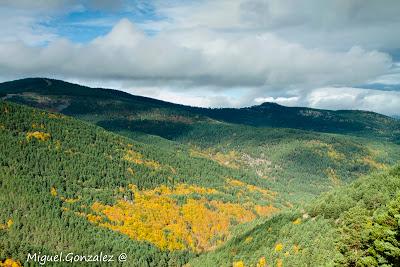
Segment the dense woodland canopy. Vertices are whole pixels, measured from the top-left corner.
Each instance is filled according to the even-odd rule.
[[[69,251],[81,254],[91,254],[101,251],[117,255],[123,252],[128,254],[127,266],[285,266],[398,266],[400,255],[399,233],[400,169],[397,165],[400,155],[399,136],[400,122],[375,113],[356,111],[329,111],[285,107],[269,104],[243,109],[199,109],[126,94],[118,91],[89,88],[48,79],[26,79],[0,84],[0,168],[0,261],[13,260],[24,263],[28,252],[55,254],[61,251]]]

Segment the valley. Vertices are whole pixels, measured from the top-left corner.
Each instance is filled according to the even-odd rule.
[[[239,109],[208,109],[179,105],[107,89],[91,88],[52,79],[30,78],[0,84],[0,201],[0,260],[13,259],[23,262],[28,252],[37,251],[56,254],[62,251],[93,253],[100,251],[129,254],[126,266],[330,266],[337,264],[346,266],[395,263],[399,259],[398,227],[394,221],[399,212],[400,121],[376,113],[360,111],[334,111],[284,107],[270,103]],[[360,231],[353,231],[351,225]]]

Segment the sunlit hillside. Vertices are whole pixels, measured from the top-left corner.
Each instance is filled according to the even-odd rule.
[[[382,115],[357,111],[332,111],[290,108],[269,104],[243,109],[203,109],[173,104],[111,90],[89,88],[49,79],[25,79],[0,85],[1,100],[0,105],[0,201],[0,259],[23,263],[29,250],[52,254],[64,251],[89,254],[99,251],[128,254],[127,266],[302,266],[347,265],[371,266],[397,262],[396,225],[391,222],[397,216],[398,168],[393,168],[400,159],[398,136],[400,122]],[[329,123],[338,127],[324,127]],[[277,125],[274,121],[278,121],[287,123]],[[354,233],[353,226],[360,230]]]
[[[280,196],[269,188],[267,181],[255,179],[251,174],[223,166],[210,159],[192,156],[190,148],[176,144],[165,148],[132,140],[107,132],[100,128],[62,115],[29,108],[10,103],[0,102],[1,172],[1,204],[0,221],[2,226],[0,232],[1,258],[12,258],[22,260],[30,250],[35,249],[55,254],[59,249],[89,252],[105,250],[130,252],[130,263],[150,262],[161,263],[170,261],[172,266],[185,263],[192,253],[211,250],[228,240],[237,226],[251,222],[260,217],[268,217],[287,206]]]
[[[108,130],[141,142],[153,144],[168,149],[171,145],[182,144],[189,148],[192,157],[212,160],[219,165],[238,172],[247,171],[256,180],[261,180],[276,191],[285,192],[284,196],[292,202],[298,202],[352,180],[373,170],[382,169],[396,162],[400,157],[398,142],[400,122],[388,117],[376,113],[357,111],[331,111],[302,108],[288,108],[274,104],[266,104],[249,108],[237,109],[203,109],[173,104],[153,99],[130,95],[116,90],[94,89],[57,80],[36,78],[19,80],[0,84],[0,92],[6,100],[58,112],[91,122]]]

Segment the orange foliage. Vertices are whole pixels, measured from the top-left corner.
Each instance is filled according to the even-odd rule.
[[[296,220],[292,222],[293,224],[297,225],[301,224],[301,220],[302,219],[298,218]]]
[[[0,267],[20,267],[22,266],[19,261],[18,261],[11,259],[7,259],[3,262],[0,261]]]
[[[233,267],[245,267],[244,262],[242,261],[235,261],[237,262],[233,262]]]
[[[132,168],[128,167],[127,170],[131,175],[134,175],[134,170]]]
[[[133,151],[134,150],[128,149],[130,150],[127,150],[125,155],[124,155],[123,159],[129,162],[131,162],[140,165],[144,165],[148,167],[148,168],[155,169],[157,170],[161,168],[161,164],[155,161],[151,160],[147,160],[143,159],[143,155],[141,153]]]
[[[320,141],[318,140],[312,140],[307,143],[310,145],[310,146],[317,149],[316,152],[322,156],[324,156],[324,152],[326,152],[329,158],[336,161],[340,161],[345,159],[347,157],[342,153],[337,151],[332,144],[328,144]]]
[[[220,152],[215,152],[211,149],[204,150],[200,150],[200,149],[195,147],[190,149],[190,155],[193,157],[199,157],[206,158],[212,160],[216,162],[222,166],[225,166],[230,168],[237,169],[240,167],[238,163],[239,159],[239,157],[236,151],[231,151],[225,154]]]
[[[250,243],[253,239],[254,238],[250,236],[246,238],[244,242],[246,244]]]
[[[101,216],[90,214],[88,214],[87,217],[88,221],[92,222],[93,223],[97,223],[101,221],[102,220]]]
[[[35,138],[41,141],[46,141],[51,138],[49,137],[52,136],[48,133],[41,132],[37,131],[33,132],[27,132],[26,137],[26,138],[29,142],[32,138]]]
[[[161,168],[161,164],[155,161],[151,160],[145,160],[143,163],[146,167],[157,170]]]
[[[33,129],[38,128],[44,129],[45,128],[44,124],[40,124],[32,123],[32,128],[35,128]]]
[[[143,164],[143,158],[142,154],[139,153],[132,150],[127,150],[125,156],[123,158],[124,160],[137,164]]]
[[[266,267],[267,265],[267,263],[265,257],[261,257],[258,262],[256,266],[259,267]]]
[[[276,195],[278,193],[271,191],[267,190],[257,186],[251,185],[241,181],[233,179],[227,179],[226,182],[229,186],[237,187],[241,188],[245,191],[250,192],[257,192],[261,194],[266,198],[268,198],[273,199]]]
[[[238,180],[232,179],[227,179],[227,183],[232,186],[241,187],[245,187],[246,185],[247,184],[243,182]]]
[[[381,163],[380,163],[376,161],[370,156],[367,156],[362,159],[363,164],[364,163],[367,164],[373,168],[378,169],[384,169],[388,167],[385,164]]]
[[[51,113],[49,115],[48,113],[48,118],[54,119],[57,118],[62,118],[63,116],[59,114]]]
[[[298,253],[300,249],[299,245],[294,245],[293,248],[294,253],[297,254],[298,254]]]
[[[62,198],[64,197],[60,198],[66,203],[74,203],[79,201],[81,199],[79,198]]]
[[[216,207],[221,215],[225,215],[226,217],[230,217],[236,220],[240,223],[248,222],[253,220],[257,217],[256,216],[250,209],[246,210],[242,205],[234,203],[225,203],[220,201],[214,200],[210,202],[212,206]]]
[[[11,228],[11,227],[13,224],[14,223],[12,219],[10,219],[4,224],[0,224],[0,230],[5,230],[9,228]]]
[[[195,185],[179,184],[173,188],[170,188],[164,185],[162,185],[151,190],[142,191],[141,193],[145,195],[152,196],[156,194],[161,195],[159,194],[166,195],[186,195],[193,194],[195,193],[204,195],[207,194],[217,194],[218,192],[217,190],[210,188],[206,188],[197,186]],[[137,190],[135,186],[130,184],[132,192]]]
[[[168,249],[172,250],[177,249],[183,249],[184,245],[180,240],[179,236],[174,233],[175,232],[168,233],[169,228],[181,228],[180,222],[174,220],[179,217],[179,209],[175,205],[173,201],[166,198],[162,199],[148,199],[144,196],[135,196],[135,205],[126,201],[120,200],[116,205],[112,206],[103,205],[99,203],[94,203],[92,209],[97,212],[103,213],[112,223],[105,222],[100,224],[100,225],[125,234],[136,240],[146,240],[155,244],[163,249]]]
[[[99,217],[87,216],[90,221],[127,235],[133,239],[138,240],[149,241],[162,249],[175,250],[189,249],[195,251],[207,251],[219,245],[229,237],[229,230],[233,222],[243,223],[248,222],[256,218],[256,214],[253,213],[253,206],[246,207],[236,203],[226,203],[216,200],[210,201],[204,198],[198,199],[187,198],[186,203],[180,204],[171,197],[181,195],[187,196],[193,193],[203,195],[219,193],[214,189],[201,187],[193,185],[180,184],[173,188],[162,186],[149,190],[139,191],[135,185],[129,185],[129,189],[133,192],[134,200],[130,201],[120,200],[113,206],[101,204],[97,202],[92,205],[92,210],[99,214],[103,214],[109,220],[103,221]]]
[[[273,207],[275,206],[269,205],[267,206],[255,205],[254,208],[256,212],[259,216],[267,216],[272,214],[278,211],[280,209]]]
[[[217,211],[213,211],[208,209],[204,204],[206,204],[206,200],[199,200],[190,199],[181,208],[184,221],[190,225],[190,232],[192,232],[194,248],[199,251],[209,250],[214,245],[211,239],[225,239],[229,233],[228,231],[230,224],[230,219],[229,215],[225,214],[221,214]]]
[[[50,191],[51,195],[55,197],[56,195],[57,197],[57,191],[55,187],[51,187]]]
[[[275,252],[279,252],[282,251],[283,247],[283,244],[281,243],[277,243],[275,246]]]

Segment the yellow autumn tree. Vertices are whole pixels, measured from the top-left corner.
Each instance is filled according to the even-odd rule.
[[[267,263],[265,257],[261,257],[258,262],[256,266],[257,267],[266,267],[267,265]]]
[[[246,238],[244,242],[246,244],[250,243],[253,239],[254,238],[250,236]]]
[[[300,249],[299,245],[295,245],[297,244],[293,245],[293,250],[295,254],[299,254],[298,253]]]
[[[292,222],[293,224],[297,225],[301,224],[301,220],[302,219],[298,218]]]
[[[57,197],[57,191],[55,187],[51,187],[50,191],[51,195],[55,197],[56,195]]]
[[[36,132],[27,132],[26,134],[26,138],[29,142],[32,138],[34,138],[41,141],[47,141],[52,136],[48,133],[41,132],[37,131],[34,131]]]
[[[0,267],[20,267],[22,266],[19,261],[18,261],[11,259],[6,259],[5,261],[1,262],[0,263]]]
[[[238,203],[224,202],[217,200],[209,200],[205,197],[195,198],[188,197],[184,203],[178,203],[175,197],[181,195],[188,196],[192,194],[204,196],[220,193],[216,189],[206,188],[193,185],[179,184],[172,188],[163,185],[152,189],[139,191],[135,185],[129,185],[128,189],[133,193],[133,201],[120,200],[114,205],[104,205],[97,202],[91,206],[95,214],[85,215],[90,222],[100,225],[127,235],[132,239],[149,241],[161,249],[174,250],[188,249],[200,252],[212,249],[228,239],[233,222],[243,223],[251,221],[257,217],[253,210],[255,204],[247,205],[242,205]]]
[[[274,207],[273,205],[261,206],[263,205],[255,205],[254,208],[256,212],[259,216],[267,216],[277,212],[279,209]]]
[[[233,267],[245,267],[245,266],[244,262],[240,260],[240,261],[233,262]]]
[[[281,243],[277,243],[275,246],[275,250],[274,248],[275,252],[279,252],[282,251],[283,247],[283,244]]]

